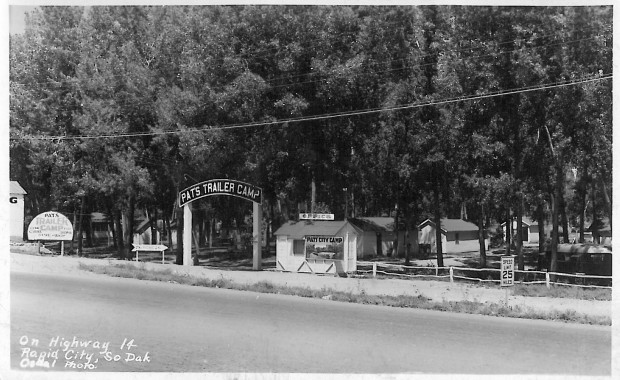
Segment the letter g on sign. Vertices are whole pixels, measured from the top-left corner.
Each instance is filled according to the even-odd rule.
[[[18,197],[10,197],[10,203],[15,204],[16,204],[18,199],[16,198]]]

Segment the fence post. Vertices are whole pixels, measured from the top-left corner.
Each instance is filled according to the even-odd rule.
[[[376,262],[373,262],[373,277],[376,277],[377,270],[377,266]]]
[[[453,282],[453,269],[452,265],[449,269],[450,277],[450,282]]]
[[[546,277],[545,279],[546,283],[546,287],[549,288],[550,288],[550,277],[549,272],[546,272]]]
[[[438,277],[438,266],[435,266],[435,272],[436,272],[435,276]]]

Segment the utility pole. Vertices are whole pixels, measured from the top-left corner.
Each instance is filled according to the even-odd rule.
[[[347,193],[348,188],[346,187],[343,188],[344,194],[344,203],[345,209],[344,216],[344,220],[347,220],[348,216],[348,191]]]

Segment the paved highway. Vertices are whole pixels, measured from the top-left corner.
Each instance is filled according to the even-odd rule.
[[[563,374],[580,375],[611,375],[611,328],[541,321],[534,321],[342,303],[325,300],[196,287],[174,284],[114,278],[91,274],[77,276],[32,274],[14,271],[11,276],[11,368],[30,371],[67,370],[102,371],[137,371],[359,373]]]

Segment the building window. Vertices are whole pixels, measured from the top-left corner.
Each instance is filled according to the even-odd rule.
[[[298,256],[305,256],[305,241],[301,239],[296,239],[294,240],[293,241],[293,255]]]

